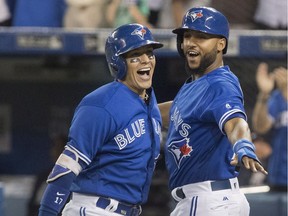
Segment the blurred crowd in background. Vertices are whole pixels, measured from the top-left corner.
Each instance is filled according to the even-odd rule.
[[[219,0],[215,1],[209,0],[40,0],[0,0],[0,26],[17,26],[58,27],[73,28],[77,27],[82,28],[113,28],[125,23],[136,22],[145,25],[150,28],[173,28],[180,25],[183,14],[191,7],[198,6],[211,6],[221,11],[229,19],[231,26],[235,28],[256,29],[287,29],[287,0],[237,0],[231,1]]]

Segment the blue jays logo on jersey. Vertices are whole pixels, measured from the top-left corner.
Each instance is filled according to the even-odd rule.
[[[203,10],[198,10],[196,11],[190,12],[189,15],[191,18],[192,22],[193,22],[199,18],[201,18],[203,16],[202,11]]]
[[[146,30],[142,27],[140,27],[136,29],[130,34],[132,35],[136,35],[140,37],[142,39],[144,39],[144,37],[146,33]]]
[[[181,162],[183,158],[192,156],[191,155],[192,150],[193,152],[192,146],[189,145],[190,139],[188,138],[184,138],[184,139],[177,141],[171,142],[168,147],[168,151],[172,154],[178,167],[179,167]]]

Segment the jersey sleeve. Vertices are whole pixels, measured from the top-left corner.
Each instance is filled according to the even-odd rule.
[[[237,117],[244,118],[242,119],[248,120],[245,112],[244,105],[243,94],[240,85],[233,84],[229,82],[217,82],[208,89],[210,97],[206,101],[208,102],[205,107],[208,114],[207,116],[208,120],[215,121],[224,135],[225,133],[223,129],[226,122],[230,119]]]
[[[279,112],[280,107],[279,106],[275,106],[275,104],[281,104],[281,98],[280,100],[281,95],[280,97],[281,93],[277,90],[274,90],[271,95],[269,99],[267,104],[268,110],[269,119],[270,117],[273,123],[274,123],[276,118],[280,111]]]
[[[68,145],[76,151],[80,155],[82,160],[88,165],[101,147],[104,142],[110,137],[110,133],[115,130],[115,125],[112,117],[104,108],[92,106],[80,106],[76,111],[73,118],[70,129],[69,134],[69,140]]]

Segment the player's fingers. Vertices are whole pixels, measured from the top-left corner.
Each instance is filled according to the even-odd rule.
[[[238,163],[238,156],[235,154],[234,154],[230,162],[230,163],[232,166],[236,166]]]
[[[258,171],[262,172],[263,174],[267,175],[268,173],[264,168],[262,165],[257,162],[256,161],[256,165],[255,165]]]
[[[257,164],[259,163],[253,160],[254,159],[249,159],[250,166],[250,170],[255,173],[256,172],[257,172],[256,164]]]
[[[238,163],[238,161],[234,159],[233,158],[230,162],[230,163],[232,166],[236,166]]]
[[[242,158],[242,160],[243,164],[246,169],[250,169],[250,165],[249,158],[245,156]]]

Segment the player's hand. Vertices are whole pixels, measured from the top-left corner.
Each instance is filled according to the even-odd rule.
[[[242,160],[243,164],[243,165],[246,169],[250,169],[253,172],[257,172],[259,171],[266,175],[269,173],[263,168],[261,164],[253,159],[246,156],[243,156]],[[238,164],[238,156],[235,154],[234,154],[231,160],[230,164],[234,166],[237,166]]]
[[[269,73],[268,66],[268,64],[266,63],[260,63],[258,66],[256,73],[256,79],[257,85],[259,89],[259,90],[265,94],[270,94],[274,87],[274,77],[273,73]]]
[[[255,173],[259,171],[266,175],[268,174],[268,173],[261,164],[253,159],[246,156],[243,156],[242,161],[243,165],[246,169],[250,170]]]
[[[235,154],[234,154],[230,162],[231,165],[233,166],[237,166],[238,164],[238,156]]]
[[[287,89],[287,82],[288,70],[286,68],[282,67],[279,67],[275,69],[274,68],[273,73],[275,80],[277,88],[278,88],[282,91],[286,91]]]

